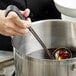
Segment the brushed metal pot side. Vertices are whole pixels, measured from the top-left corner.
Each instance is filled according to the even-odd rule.
[[[65,76],[63,75],[68,76],[75,76],[76,74],[76,58],[63,60],[62,61],[54,60],[43,60],[30,57],[26,56],[23,56],[19,58],[20,55],[16,52],[15,55],[16,53],[15,57],[16,61],[16,76]],[[18,57],[18,61],[17,59]]]
[[[30,57],[27,55],[31,53],[39,50],[43,48],[41,46],[38,42],[33,36],[30,32],[29,32],[27,36],[23,37],[14,37],[13,41],[13,45],[15,49],[15,60],[16,72],[16,76],[65,76],[63,75],[68,76],[75,76],[76,74],[76,58],[72,58],[60,61],[56,60],[53,60],[39,59],[31,57]],[[75,44],[76,38],[76,30],[75,32],[76,27],[76,23],[74,22],[65,21],[59,20],[42,20],[44,21],[39,21],[35,22],[32,24],[32,28],[36,31],[39,36],[43,41],[47,47],[48,48],[66,47],[70,48],[74,51],[76,51],[75,48],[76,50],[76,42]]]

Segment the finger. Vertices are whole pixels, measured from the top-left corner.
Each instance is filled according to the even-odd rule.
[[[28,9],[24,9],[26,10],[22,11],[22,14],[26,17],[28,17],[30,13],[30,9],[26,8]]]
[[[27,21],[29,21],[29,22],[31,26],[31,21],[32,23],[31,18],[30,19],[28,16]]]
[[[22,28],[26,28],[28,25],[27,26],[28,22],[26,20],[25,23],[23,19],[22,21],[15,12],[10,12],[7,18],[8,19],[12,22],[16,24],[18,27]]]
[[[18,34],[12,30],[8,31],[10,30],[4,30],[6,31],[2,31],[1,34],[7,36],[14,36],[15,34],[20,35]]]
[[[5,18],[5,13],[4,15],[5,11],[4,10],[0,10],[0,18],[3,19]]]
[[[24,29],[30,26],[31,26],[31,22],[30,19],[29,19],[25,21],[26,20],[14,19],[13,21],[15,25],[19,27],[20,28]]]
[[[26,21],[22,20],[21,21],[25,29],[26,28],[27,28],[31,26],[31,21],[29,17]]]
[[[29,29],[25,28],[27,29],[23,29],[17,30],[18,29],[13,29],[14,31],[23,35],[27,34],[29,31]]]
[[[4,32],[1,33],[4,34],[6,36],[24,36],[28,33],[27,32],[23,33],[19,33],[15,31],[10,29],[11,30],[8,30]]]
[[[12,23],[7,23],[6,21],[5,27],[6,25],[6,30],[13,30],[18,33],[23,34],[25,34],[29,31],[28,28],[23,29],[19,27]]]

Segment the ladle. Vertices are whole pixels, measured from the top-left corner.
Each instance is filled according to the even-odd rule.
[[[72,55],[71,50],[67,49],[69,48],[62,47],[60,48],[55,49],[52,53],[52,58],[55,59],[60,60],[65,59],[72,58]]]
[[[14,11],[22,20],[26,20],[24,16],[22,15],[17,7],[13,5],[10,5],[6,8],[5,17],[7,17],[8,13],[12,11]],[[42,40],[40,38],[31,26],[28,28],[30,31],[34,36],[41,45],[43,48],[47,53],[50,58],[51,58],[51,55],[49,51],[46,47]]]

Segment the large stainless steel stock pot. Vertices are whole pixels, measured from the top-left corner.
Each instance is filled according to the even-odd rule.
[[[42,47],[39,43],[31,33],[30,31],[26,36],[20,37],[17,36],[13,38],[13,41],[12,41],[15,53],[15,60],[16,72],[16,76],[76,76],[76,22],[73,22],[60,20],[56,19],[58,20],[45,20],[34,22],[32,23],[32,27],[42,40],[45,44],[48,49],[50,49],[50,53],[52,53],[55,48],[64,47],[65,47],[71,50],[72,54],[72,58],[60,60],[50,59],[49,58],[45,51],[44,51]]]

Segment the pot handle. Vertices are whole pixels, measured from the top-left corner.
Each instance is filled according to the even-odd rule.
[[[70,68],[72,71],[76,70],[76,62],[72,63],[69,64],[71,68]]]

